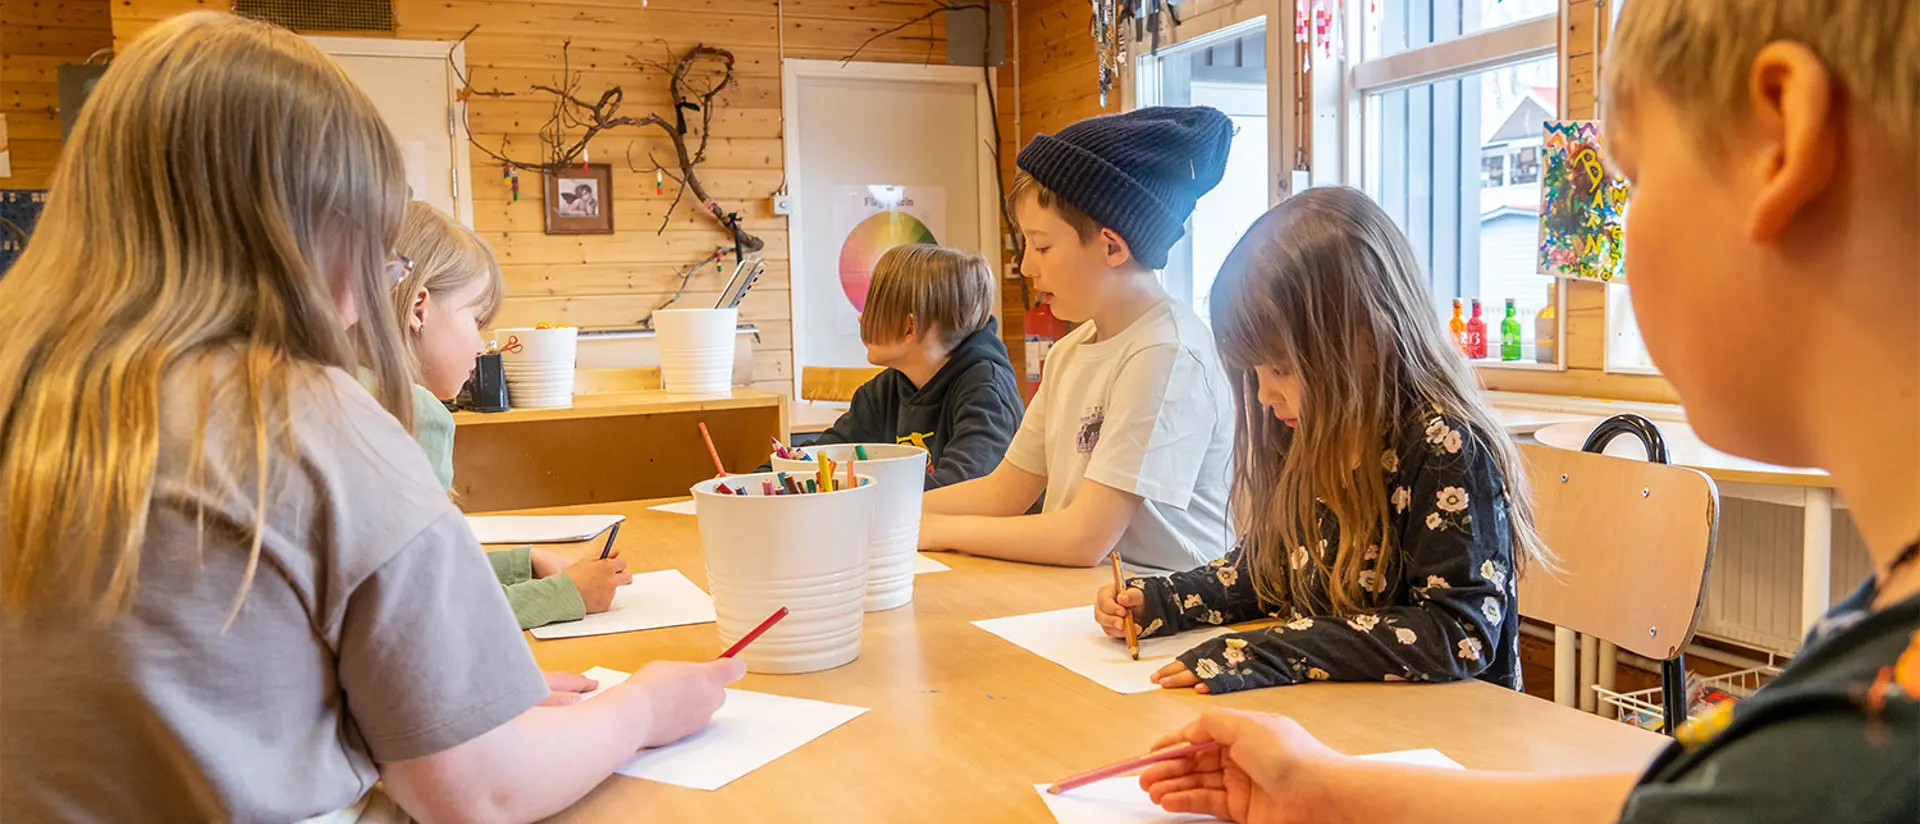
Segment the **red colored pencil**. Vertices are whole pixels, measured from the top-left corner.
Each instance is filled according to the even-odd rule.
[[[723,659],[733,657],[740,652],[779,621],[788,615],[789,611],[786,607],[782,607],[726,650],[718,658]]]
[[[1062,779],[1049,786],[1047,791],[1052,794],[1059,794],[1098,781],[1136,771],[1152,764],[1185,757],[1210,750],[1218,746],[1216,742],[1206,742],[1175,745]]]
[[[724,477],[727,473],[714,445],[707,427],[704,422],[699,422],[698,427],[706,447],[719,475]]]

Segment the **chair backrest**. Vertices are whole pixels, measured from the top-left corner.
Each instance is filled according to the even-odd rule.
[[[575,394],[590,394],[658,390],[662,388],[661,368],[657,366],[643,367],[593,368],[575,369]]]
[[[876,367],[809,367],[802,368],[801,396],[804,401],[846,402],[851,400],[856,389],[881,373],[883,369]]]
[[[1533,492],[1536,527],[1555,557],[1556,571],[1530,567],[1519,584],[1519,608],[1523,615],[1594,636],[1645,657],[1665,661],[1679,656],[1693,637],[1704,600],[1718,525],[1718,491],[1713,481],[1698,470],[1530,444],[1521,445]]]

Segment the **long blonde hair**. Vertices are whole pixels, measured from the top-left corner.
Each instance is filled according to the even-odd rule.
[[[1214,332],[1237,399],[1232,503],[1258,596],[1266,603],[1306,610],[1319,607],[1314,579],[1324,577],[1327,605],[1342,615],[1379,607],[1382,594],[1360,584],[1366,547],[1382,547],[1376,573],[1390,580],[1399,572],[1399,551],[1392,545],[1382,449],[1398,449],[1398,433],[1435,406],[1466,426],[1467,450],[1487,450],[1504,482],[1515,562],[1548,560],[1547,550],[1534,531],[1527,481],[1517,450],[1477,391],[1471,369],[1441,325],[1409,243],[1384,211],[1365,195],[1351,188],[1314,188],[1288,199],[1257,220],[1228,256],[1210,293]],[[1253,368],[1259,364],[1292,367],[1302,382],[1298,431],[1274,419],[1257,400]],[[1316,551],[1298,575],[1290,566],[1288,548],[1318,544],[1318,506],[1323,504],[1339,525],[1339,545],[1330,564]]]
[[[284,467],[269,464],[269,439],[288,437],[290,387],[328,367],[371,369],[378,399],[405,425],[412,421],[407,374],[397,331],[384,322],[361,323],[344,332],[333,294],[347,289],[363,317],[389,316],[385,258],[399,229],[406,188],[398,149],[369,99],[321,52],[286,29],[203,11],[173,18],[139,36],[102,77],[65,146],[42,220],[19,261],[0,283],[0,468],[6,517],[0,539],[0,605],[13,614],[79,609],[100,620],[131,608],[159,460],[163,381],[178,365],[217,353],[232,353],[237,364],[226,386],[201,398],[199,428],[209,425],[208,397],[244,398],[240,420],[250,422],[256,497],[249,562],[233,604],[236,612],[258,566],[270,488]],[[189,466],[190,479],[202,477],[203,448],[197,438]]]
[[[418,200],[407,203],[402,230],[395,249],[412,261],[412,270],[392,287],[393,314],[410,363],[418,374],[418,361],[415,335],[408,333],[414,296],[424,287],[431,296],[442,298],[457,294],[478,279],[482,280],[482,288],[472,301],[479,326],[485,328],[502,303],[504,292],[503,275],[489,244],[472,231],[438,209]]]

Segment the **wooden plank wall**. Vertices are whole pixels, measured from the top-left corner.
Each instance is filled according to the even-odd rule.
[[[0,188],[45,188],[61,151],[61,135],[56,73],[58,65],[84,62],[94,51],[114,45],[109,0],[0,0],[0,114],[6,115],[13,176],[0,179]]]
[[[793,373],[787,220],[771,214],[770,198],[784,181],[780,69],[781,19],[787,58],[840,59],[869,38],[931,8],[926,0],[784,0],[784,19],[775,0],[652,0],[646,5],[626,0],[394,0],[400,38],[453,40],[479,23],[467,46],[468,72],[476,88],[516,89],[553,81],[568,37],[572,64],[582,72],[582,91],[591,98],[608,85],[621,85],[627,91],[625,113],[668,110],[665,75],[631,67],[634,58],[660,60],[700,43],[731,49],[738,59],[734,86],[721,96],[702,177],[711,194],[727,208],[745,214],[747,227],[766,241],[767,274],[742,307],[743,321],[758,324],[763,337],[755,352],[754,383],[770,390],[789,391]],[[642,165],[648,149],[671,157],[667,140],[627,129],[595,139],[591,156],[615,161],[615,234],[608,236],[547,236],[542,231],[540,181],[523,173],[520,201],[512,202],[498,165],[473,151],[476,229],[494,244],[507,278],[508,298],[497,324],[518,325],[544,320],[589,328],[633,325],[670,294],[678,282],[673,272],[728,240],[718,228],[683,201],[663,234],[655,236],[674,193],[655,195],[652,175],[627,172],[617,159],[629,144]],[[505,138],[516,158],[534,155],[537,133],[550,114],[551,102],[531,97],[523,101],[475,99],[469,125],[480,142],[494,148]],[[938,16],[867,45],[860,60],[945,63],[945,19]],[[122,0],[113,6],[113,34],[121,44],[151,23],[182,11],[226,8],[226,0]],[[707,265],[687,293],[715,297],[725,280]]]

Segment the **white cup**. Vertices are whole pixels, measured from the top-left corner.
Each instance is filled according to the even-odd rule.
[[[772,674],[815,672],[844,665],[859,656],[872,508],[878,489],[870,477],[862,477],[860,487],[827,493],[768,496],[760,494],[763,480],[776,478],[771,472],[704,481],[691,487],[721,642],[729,646],[784,606],[790,614],[738,654],[750,672]],[[713,492],[716,483],[753,490],[751,495],[723,495]]]
[[[725,394],[731,391],[731,377],[736,341],[738,309],[689,308],[657,310],[652,317],[661,359],[663,388],[669,392],[688,394]]]
[[[529,327],[508,327],[494,330],[495,341],[500,348],[503,366],[564,364],[571,370],[577,353],[578,329],[571,327],[540,329]]]
[[[878,490],[872,519],[867,586],[863,609],[868,612],[889,610],[911,603],[926,473],[929,459],[927,450],[905,444],[861,444],[868,459],[858,460],[853,443],[806,447],[811,456],[823,454],[835,462],[843,476],[848,458],[855,459],[855,473],[874,477]],[[795,477],[811,477],[818,472],[818,461],[800,461],[772,456],[772,468]]]

